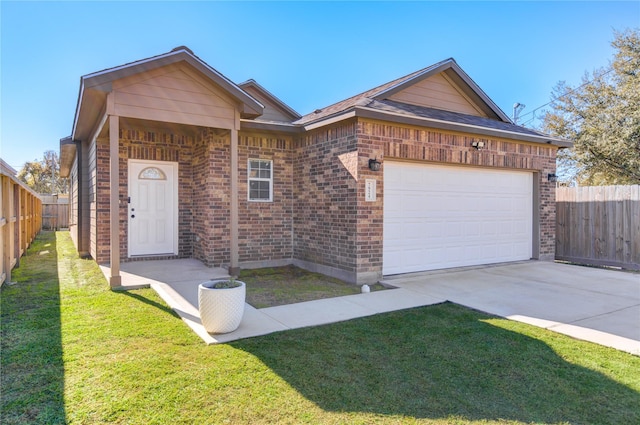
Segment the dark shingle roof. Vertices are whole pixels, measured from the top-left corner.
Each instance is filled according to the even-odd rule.
[[[321,125],[323,121],[352,112],[359,116],[375,117],[379,119],[405,119],[418,125],[429,125],[438,128],[452,129],[494,136],[504,136],[539,143],[551,143],[568,148],[572,143],[534,130],[516,125],[510,119],[457,64],[454,59],[450,58],[428,67],[374,88],[303,116],[291,124],[302,127]],[[449,78],[453,77],[475,101],[482,105],[484,111],[488,112],[488,117],[477,116],[420,106],[389,100],[389,96],[439,72],[448,72]]]
[[[535,136],[548,137],[547,135],[533,130],[510,123],[488,118],[443,110],[419,106],[388,100],[378,101],[374,100],[365,107],[377,110],[415,117],[432,119],[449,122],[459,123],[468,125],[493,129]]]
[[[447,62],[452,61],[452,59],[448,59],[394,80],[371,89],[349,98],[303,116],[298,120],[293,123],[302,125],[319,120],[344,111],[353,107],[368,99],[393,87],[403,83],[421,74],[423,74],[437,68]]]

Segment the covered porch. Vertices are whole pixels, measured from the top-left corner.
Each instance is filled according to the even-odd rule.
[[[61,143],[61,151],[69,150],[64,168],[78,180],[79,240],[77,244],[80,252],[87,251],[99,264],[110,263],[108,282],[114,290],[122,286],[120,262],[145,256],[181,257],[190,256],[209,261],[215,253],[217,264],[229,264],[232,272],[238,268],[238,201],[237,197],[238,167],[238,133],[241,118],[253,118],[263,114],[264,106],[218,72],[203,62],[184,46],[165,54],[83,76],[72,135]],[[211,162],[211,150],[224,139],[225,148],[223,162],[228,169],[228,181],[223,194],[228,204],[223,243],[212,248],[206,245],[211,238],[204,231],[195,236],[179,224],[189,222],[206,203],[206,199],[196,199],[191,209],[184,203],[194,197],[182,182],[194,182],[194,176],[203,177],[196,184],[200,187],[210,187],[208,179],[217,164]],[[155,190],[158,194],[151,201],[162,200],[165,193],[170,195],[149,213],[151,218],[158,211],[174,211],[173,216],[159,218],[163,227],[156,226],[159,222],[146,222],[133,202],[144,198],[135,199],[131,192],[137,188],[137,183],[129,181],[129,165],[136,160],[141,167],[153,168],[161,176],[160,164],[171,163],[171,190]],[[159,234],[165,245],[156,249],[141,249],[130,238],[129,226],[142,221],[150,231],[145,234],[146,241]],[[182,135],[201,134],[204,128],[208,135],[191,138],[202,143],[180,141]],[[188,246],[193,240],[204,243],[200,254]],[[168,134],[169,140],[156,140],[155,131]],[[142,139],[127,137],[129,132],[146,134]],[[227,176],[226,168],[217,170]]]
[[[288,329],[288,327],[246,303],[243,319],[239,329],[227,334],[212,335],[207,332],[201,322],[198,307],[198,285],[208,280],[229,278],[228,270],[220,267],[208,267],[198,259],[171,259],[169,260],[154,260],[127,262],[120,265],[120,273],[121,283],[116,290],[133,290],[145,288],[152,288],[176,314],[207,344],[214,344],[228,342],[244,338],[262,335]],[[101,265],[100,267],[106,279],[110,280],[112,276],[111,268],[107,265]]]

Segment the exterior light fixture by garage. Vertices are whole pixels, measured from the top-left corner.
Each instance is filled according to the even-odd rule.
[[[381,162],[377,161],[377,157],[373,159],[369,159],[369,169],[375,172],[379,171],[381,166]]]
[[[551,182],[557,182],[557,175],[555,173],[551,173],[549,174],[548,175],[548,181]]]
[[[480,140],[481,141],[476,140],[472,140],[471,144],[471,148],[472,147],[478,150],[483,149],[484,149],[485,145],[485,142]]]

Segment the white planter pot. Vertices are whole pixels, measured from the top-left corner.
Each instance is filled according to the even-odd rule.
[[[217,282],[226,281],[226,279],[208,281],[200,284],[198,290],[199,309],[201,321],[205,329],[209,333],[227,333],[236,330],[239,326],[243,316],[245,306],[246,286],[244,282],[236,281],[240,286],[233,288],[211,288]]]

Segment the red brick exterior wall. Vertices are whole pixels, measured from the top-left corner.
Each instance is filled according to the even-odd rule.
[[[230,263],[230,248],[229,244],[230,232],[230,199],[229,195],[230,183],[230,136],[228,132],[222,132],[218,130],[208,129],[203,131],[195,145],[193,157],[193,221],[194,245],[193,257],[210,266],[219,266]]]
[[[293,252],[294,258],[310,263],[339,269],[353,275],[357,272],[357,255],[356,251],[358,190],[357,178],[344,162],[349,163],[348,159],[357,154],[356,124],[354,120],[327,127],[309,132],[297,141],[293,170],[294,178],[294,229]]]
[[[283,136],[272,136],[240,132],[239,137],[239,244],[239,263],[248,262],[271,262],[277,264],[279,260],[289,263],[293,257],[293,211],[294,194],[293,189],[293,161],[292,138]],[[271,202],[258,202],[248,201],[248,159],[272,160],[273,193]]]
[[[120,248],[121,260],[128,261],[128,159],[177,162],[178,164],[179,242],[178,256],[173,258],[182,258],[191,257],[193,249],[191,218],[192,212],[193,175],[191,166],[194,138],[184,135],[167,133],[159,131],[149,131],[133,129],[121,129],[119,143],[119,192],[120,206],[119,213],[120,231]],[[109,159],[109,138],[97,140],[97,163],[98,189],[96,193],[97,224],[96,228],[97,240],[96,261],[101,264],[110,262],[110,218]]]
[[[288,136],[247,132],[239,132],[239,263],[275,263],[299,260],[354,282],[370,282],[381,278],[383,243],[384,161],[391,159],[527,170],[536,171],[539,199],[539,258],[553,259],[555,247],[555,185],[547,181],[547,174],[555,172],[556,147],[399,125],[355,118],[307,132],[295,139]],[[121,129],[119,154],[120,184],[120,248],[122,261],[130,261],[127,254],[127,227],[128,159],[170,161],[179,163],[179,257],[194,257],[211,266],[227,265],[230,261],[229,184],[230,174],[230,132],[206,128],[197,134],[178,134],[128,128]],[[109,139],[99,139],[96,145],[95,246],[91,249],[100,264],[109,263]],[[247,198],[247,159],[273,159],[273,202],[249,202]],[[376,180],[377,198],[373,203],[365,201],[365,184],[368,179]],[[376,173],[368,169],[368,160],[377,157],[382,163],[382,169]],[[470,147],[473,139],[485,142],[485,149],[477,150]]]
[[[179,247],[178,256],[152,258],[196,258],[211,266],[229,265],[230,259],[230,223],[229,219],[230,201],[230,133],[224,130],[206,129],[195,136],[137,129],[121,129],[119,143],[120,249],[121,261],[133,261],[128,256],[128,159],[178,162]],[[291,138],[241,133],[239,137],[240,170],[239,177],[239,229],[240,261],[292,260],[293,151]],[[96,243],[93,251],[96,261],[101,264],[110,263],[110,238],[109,139],[97,140]],[[267,203],[247,202],[247,161],[248,157],[274,160],[274,201]]]
[[[383,211],[384,193],[383,164],[378,172],[370,171],[369,164],[369,159],[376,159],[384,164],[384,155],[382,146],[384,142],[376,137],[367,137],[362,131],[362,125],[359,121],[357,127],[359,170],[360,174],[358,182],[358,214],[357,218],[358,226],[356,243],[357,267],[358,280],[365,282],[377,281],[382,277],[383,227]],[[376,180],[376,198],[374,202],[366,201],[366,179]]]

